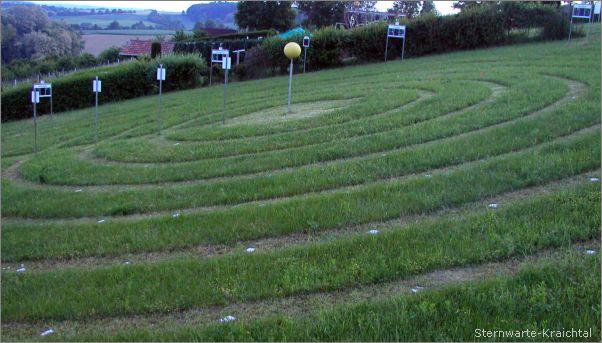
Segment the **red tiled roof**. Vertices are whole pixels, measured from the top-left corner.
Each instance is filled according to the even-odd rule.
[[[151,55],[152,40],[146,40],[132,39],[124,45],[121,49],[120,55],[130,56]],[[167,54],[172,52],[175,44],[171,42],[161,42],[161,50],[162,54]]]

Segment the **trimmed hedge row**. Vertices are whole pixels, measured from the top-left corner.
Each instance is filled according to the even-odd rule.
[[[102,103],[117,101],[153,94],[158,87],[156,79],[156,69],[160,62],[165,66],[167,75],[166,80],[163,84],[163,90],[168,91],[192,88],[204,83],[208,68],[199,54],[179,55],[165,55],[162,59],[133,61],[110,67],[104,67],[72,74],[52,81],[53,91],[53,104],[55,112],[71,110],[93,106],[94,98],[92,91],[92,81],[97,75],[102,81]],[[24,85],[2,91],[1,102],[2,121],[29,118],[32,114],[32,107],[29,94],[32,86]],[[38,106],[38,113],[47,115],[50,111],[50,101],[42,98]]]
[[[562,13],[550,6],[515,3],[503,3],[499,5],[490,5],[468,10],[452,16],[442,16],[426,15],[401,23],[406,25],[407,35],[405,50],[405,57],[420,56],[430,54],[487,47],[503,44],[512,43],[511,29],[519,28],[542,27],[541,33],[537,39],[561,39],[568,35],[569,23]],[[333,28],[318,29],[313,33],[311,47],[308,51],[308,69],[313,70],[342,65],[345,57],[354,57],[360,62],[384,60],[387,24],[383,21],[350,30],[337,30]],[[303,37],[299,36],[284,41],[278,38],[267,38],[261,45],[249,50],[245,62],[234,70],[239,78],[251,78],[285,72],[288,62],[282,52],[284,45],[290,41],[301,43]],[[388,59],[401,56],[402,39],[389,39]]]

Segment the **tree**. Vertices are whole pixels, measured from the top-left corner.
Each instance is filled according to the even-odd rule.
[[[115,46],[108,48],[100,53],[98,57],[98,59],[102,64],[106,61],[115,62],[119,58],[120,48]]]
[[[215,28],[217,25],[215,21],[211,19],[207,19],[204,24],[204,27],[207,28]]]
[[[121,28],[119,22],[115,20],[109,24],[107,28],[107,29],[112,30],[119,29]]]
[[[193,40],[199,40],[207,37],[210,35],[204,30],[198,29],[193,31],[193,35],[192,36]]]
[[[162,47],[161,46],[161,42],[157,41],[153,41],[151,45],[151,58],[156,58],[156,57],[161,55],[161,51]]]
[[[377,1],[347,1],[349,2],[345,2],[345,7],[349,10],[373,11],[375,10],[375,6]]]
[[[237,5],[237,11],[235,15],[235,21],[239,27],[252,30],[275,29],[279,31],[284,31],[292,27],[295,18],[295,14],[291,7],[291,3],[284,1],[240,1]]]
[[[66,24],[50,20],[45,10],[38,6],[16,6],[5,9],[1,13],[1,29],[2,37],[1,48],[2,62],[7,63],[16,58],[37,59],[53,56],[71,56],[79,54],[83,47],[83,42],[80,35],[72,29]]]
[[[171,39],[174,42],[181,42],[186,41],[190,38],[189,37],[183,30],[177,30]]]
[[[424,15],[428,13],[432,13],[436,15],[437,15],[437,11],[434,5],[434,2],[432,1],[422,1],[422,7],[421,5],[420,15]]]
[[[420,6],[419,2],[415,1],[395,1],[393,5],[392,12],[399,13],[400,13],[404,15],[408,18],[410,19],[416,16],[420,13]]]
[[[461,11],[463,11],[471,9],[476,8],[485,4],[487,2],[481,1],[458,1],[453,3],[453,8],[458,9]]]
[[[344,22],[345,3],[338,1],[298,1],[297,5],[300,11],[304,12],[307,17],[307,25],[315,27],[322,27],[334,25],[338,22]]]
[[[134,29],[145,29],[146,27],[142,21],[140,21],[134,24],[132,24],[131,28]]]

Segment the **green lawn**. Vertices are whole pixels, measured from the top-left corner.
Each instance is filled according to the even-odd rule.
[[[600,341],[600,182],[600,56],[599,29],[587,39],[518,45],[342,68],[293,76],[293,112],[284,116],[288,77],[230,83],[225,114],[222,107],[222,85],[164,94],[160,135],[157,131],[157,96],[100,105],[99,142],[94,144],[93,108],[38,119],[38,154],[33,153],[33,121],[2,123],[2,152],[2,340],[102,341],[106,340],[259,341],[403,340]],[[590,337],[478,337],[475,330],[556,331],[572,328],[587,331]],[[230,323],[219,322],[227,314],[237,317]],[[39,335],[51,327],[53,334]]]

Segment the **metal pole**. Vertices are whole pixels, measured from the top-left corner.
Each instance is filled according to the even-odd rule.
[[[291,59],[289,70],[289,81],[288,96],[288,100],[287,113],[290,114],[291,112],[291,107],[290,109],[291,101],[292,84],[293,66],[293,59]]]
[[[37,117],[36,108],[37,92],[34,92],[33,112],[34,130],[34,153],[37,153]]]
[[[402,51],[401,58],[403,61],[404,57],[405,43],[405,37],[404,35],[402,46]]]
[[[160,64],[160,68],[161,70],[159,80],[159,93],[158,106],[157,125],[158,135],[162,134],[161,133],[161,108],[162,84],[162,78],[163,80],[162,73],[162,68],[163,70],[162,64]]]
[[[228,75],[228,68],[226,68],[225,71],[224,87],[223,102],[222,121],[222,125],[226,124],[225,123],[226,102],[227,91]]]
[[[306,69],[306,63],[307,51],[307,47],[305,47],[304,50],[303,68],[303,73],[305,73]]]
[[[97,144],[98,140],[99,133],[98,124],[98,116],[99,118],[98,109],[98,89],[96,89],[95,96],[95,118],[94,122],[95,130],[95,141]],[[96,75],[96,83],[98,86],[98,78]]]
[[[50,99],[51,115],[51,120],[53,117],[53,97],[51,93]]]
[[[210,80],[210,84],[209,86],[213,85],[212,84],[212,70],[213,62],[210,62],[210,78],[209,82]]]
[[[569,7],[571,19],[570,20],[570,26],[568,40],[570,43],[571,38],[573,22],[573,12],[572,3],[570,3],[570,7]]]
[[[385,57],[385,62],[387,61],[388,47],[388,40],[389,36],[387,34],[386,42]]]

